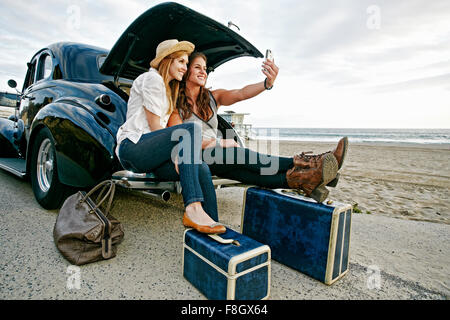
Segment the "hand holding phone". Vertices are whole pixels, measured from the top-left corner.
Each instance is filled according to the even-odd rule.
[[[272,51],[268,48],[266,51],[265,59],[263,63],[263,72],[266,77],[265,81],[264,82],[264,86],[267,90],[271,89],[276,78],[278,73],[278,68],[274,63],[274,59]]]
[[[269,49],[267,49],[266,52],[265,57],[265,61],[263,62],[269,61],[273,62],[273,55],[271,50]],[[267,69],[263,68],[264,71],[267,72]]]
[[[269,48],[268,50],[267,48],[265,57],[266,61],[269,60],[273,62],[274,61],[272,52]]]

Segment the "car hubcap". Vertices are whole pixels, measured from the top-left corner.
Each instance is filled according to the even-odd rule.
[[[39,185],[40,189],[44,192],[48,191],[51,185],[53,172],[53,161],[54,161],[51,142],[48,138],[42,142],[38,152],[37,163],[37,178]]]

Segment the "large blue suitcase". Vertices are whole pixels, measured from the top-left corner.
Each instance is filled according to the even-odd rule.
[[[334,201],[321,203],[294,193],[290,190],[284,190],[280,189],[272,190],[250,187],[245,190],[241,227],[241,233],[270,246],[273,259],[295,269],[327,284],[331,284],[340,278],[348,272],[352,206]]]
[[[200,233],[193,229],[187,229],[184,234],[183,265],[183,276],[209,299],[220,300],[256,300],[269,298],[270,290],[270,248],[248,237],[227,228],[226,232],[220,235],[219,241],[233,239],[236,244],[223,244],[206,234]]]

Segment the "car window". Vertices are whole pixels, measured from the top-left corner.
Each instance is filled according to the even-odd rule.
[[[50,56],[48,55],[46,55],[44,65],[44,79],[49,78],[52,72],[52,60]]]
[[[28,68],[24,83],[23,90],[23,91],[27,88],[34,83],[34,79],[36,66],[36,59],[34,59],[31,63],[27,63]]]
[[[49,78],[51,76],[53,67],[51,55],[44,53],[40,56],[39,61],[38,68],[36,74],[36,81]]]
[[[97,58],[97,63],[98,69],[100,69],[106,59],[107,56],[105,55],[99,55]]]

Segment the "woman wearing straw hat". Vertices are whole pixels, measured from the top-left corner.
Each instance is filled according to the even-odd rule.
[[[169,117],[175,108],[178,95],[180,81],[187,70],[188,57],[195,48],[191,42],[172,39],[161,42],[156,49],[156,57],[150,62],[151,69],[136,78],[130,91],[126,121],[118,130],[116,154],[124,168],[135,172],[152,172],[161,179],[170,180],[180,180],[185,208],[183,219],[183,224],[205,233],[222,233],[226,231],[223,225],[216,223],[218,219],[216,196],[209,169],[205,163],[201,161],[201,144],[194,141],[201,141],[201,127],[192,123],[188,123],[166,128]]]
[[[267,60],[263,62],[262,71],[267,78],[263,81],[248,85],[241,89],[231,90],[219,89],[211,91],[205,88],[207,77],[207,59],[204,54],[196,52],[191,55],[188,70],[185,75],[185,80],[181,84],[179,98],[177,104],[179,113],[173,113],[169,121],[169,126],[183,122],[188,123],[193,122],[201,125],[203,137],[202,145],[203,151],[203,160],[209,164],[212,174],[246,183],[269,188],[285,188],[302,189],[306,195],[321,203],[325,200],[329,192],[325,185],[335,186],[337,182],[337,171],[342,166],[348,145],[347,138],[342,138],[335,150],[318,155],[308,155],[304,153],[291,157],[280,157],[258,153],[245,148],[240,148],[233,139],[218,139],[218,129],[217,110],[220,105],[231,105],[237,102],[251,98],[263,92],[272,88],[278,73],[278,68],[273,61]],[[228,148],[225,152],[223,148]]]

